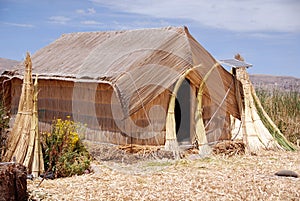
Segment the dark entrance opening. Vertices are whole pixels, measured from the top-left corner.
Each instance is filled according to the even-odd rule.
[[[190,133],[191,103],[191,92],[190,83],[188,79],[185,79],[179,89],[177,95],[175,105],[175,112],[176,130],[177,140],[179,144],[191,144]]]

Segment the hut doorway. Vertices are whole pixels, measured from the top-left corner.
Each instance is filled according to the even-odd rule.
[[[190,121],[191,123],[191,92],[190,81],[186,78],[182,83],[177,93],[175,105],[175,114],[176,128],[176,132],[177,140],[180,145],[187,145],[191,144],[191,138],[190,134],[191,128]]]

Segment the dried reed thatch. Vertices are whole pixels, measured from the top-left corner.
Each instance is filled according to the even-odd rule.
[[[272,120],[269,116],[265,111],[261,104],[261,103],[258,97],[257,96],[253,86],[251,87],[252,91],[252,95],[255,105],[257,109],[258,114],[260,117],[263,123],[269,131],[270,133],[280,146],[287,150],[293,151],[297,149],[292,143],[288,141]]]
[[[256,152],[261,149],[268,149],[279,150],[283,149],[290,150],[295,150],[294,146],[289,142],[286,139],[281,133],[277,127],[270,118],[264,110],[261,105],[260,101],[256,95],[255,91],[245,67],[238,67],[236,70],[236,75],[237,79],[241,81],[243,87],[244,97],[244,106],[242,109],[242,124],[243,140],[250,152]],[[242,61],[244,60],[238,53],[235,57],[235,59]]]
[[[192,160],[168,161],[164,160],[152,161],[145,161],[142,163],[125,164],[121,163],[101,162],[95,161],[92,165],[94,172],[90,174],[83,175],[44,181],[40,187],[36,187],[40,180],[28,180],[28,191],[32,200],[132,200],[232,200],[241,201],[262,200],[266,201],[279,200],[299,200],[300,192],[299,178],[289,177],[278,177],[273,174],[280,170],[285,169],[293,171],[299,174],[300,156],[300,152],[270,151],[262,151],[256,155],[236,155],[232,157],[225,157],[221,155],[215,155],[207,158]]]
[[[235,141],[226,140],[221,142],[220,142],[216,144],[213,148],[213,153],[218,154],[229,156],[233,156],[238,154],[239,155],[245,154],[245,149],[246,147],[244,142],[242,141],[237,140]]]
[[[218,65],[218,63],[216,63],[207,73],[204,77],[199,87],[198,93],[197,96],[197,107],[195,113],[195,127],[196,139],[198,143],[199,153],[200,155],[204,155],[204,156],[211,153],[211,148],[209,147],[207,138],[204,125],[202,114],[203,114],[203,106],[202,102],[203,94],[203,90],[206,82],[208,78],[213,71]]]
[[[190,72],[194,69],[192,68],[188,70],[187,70],[177,81],[172,93],[171,96],[168,108],[168,111],[166,119],[166,135],[165,150],[171,151],[175,152],[174,153],[175,158],[179,158],[179,151],[177,139],[176,134],[176,130],[175,111],[175,101],[177,94],[178,91],[182,83],[185,79],[189,72]]]
[[[88,125],[88,127],[92,132],[85,137],[90,140],[118,144],[164,145],[166,150],[173,150],[176,155],[178,151],[178,144],[176,134],[176,117],[174,113],[177,93],[183,81],[188,80],[197,99],[191,96],[191,102],[189,120],[191,121],[189,129],[190,139],[196,139],[201,153],[209,151],[208,143],[223,139],[230,139],[229,122],[227,115],[242,120],[242,130],[245,144],[253,150],[266,149],[282,149],[267,128],[259,111],[261,107],[256,107],[256,98],[245,67],[237,68],[235,77],[217,64],[216,60],[193,38],[186,27],[167,27],[159,29],[137,30],[128,31],[79,33],[65,34],[53,43],[40,50],[32,57],[35,65],[35,73],[40,75],[39,84],[42,90],[39,96],[41,116],[40,120],[47,123],[51,123],[52,119],[69,115],[75,120]],[[26,142],[25,146],[33,146],[34,139],[28,140],[19,133],[8,153],[9,161],[14,152],[18,153],[19,160],[30,155],[25,153],[21,156],[22,151],[16,150],[16,144]],[[17,122],[24,118],[25,120],[26,113],[32,113],[31,109],[23,108],[17,118]],[[167,113],[167,117],[160,115],[161,110],[151,110],[154,105],[160,105]],[[16,85],[20,85],[20,77],[16,76],[12,83],[11,91],[16,90]],[[12,100],[12,105],[18,102],[16,96]],[[114,103],[111,97],[114,93],[117,97]],[[225,120],[225,124],[219,124],[218,119]],[[245,101],[243,100],[241,83],[242,83]],[[27,129],[32,124],[25,121]],[[241,56],[237,54],[236,59],[243,60]],[[22,130],[21,128],[14,128],[14,132]],[[150,111],[153,117],[153,122],[149,117]],[[24,96],[19,103],[24,103]],[[25,164],[29,164],[31,160],[27,160]],[[116,110],[121,115],[115,115]],[[19,88],[15,93],[20,94]],[[172,89],[172,95],[168,92]],[[285,141],[280,134],[278,136]],[[272,123],[268,121],[272,128]]]
[[[39,85],[41,89],[39,96],[39,102],[40,122],[51,123],[54,118],[63,118],[69,115],[76,121],[86,124],[91,132],[86,135],[86,139],[93,141],[105,142],[117,144],[165,145],[166,149],[172,149],[177,147],[176,132],[176,120],[173,115],[175,98],[170,96],[170,91],[178,81],[177,87],[180,88],[179,79],[188,80],[191,90],[190,113],[187,121],[191,120],[189,128],[185,134],[190,134],[190,139],[194,140],[196,131],[195,123],[196,99],[197,91],[204,77],[217,61],[193,38],[186,27],[164,27],[166,28],[105,32],[86,32],[66,34],[47,46],[38,51],[31,57],[34,64],[34,74],[39,74]],[[229,113],[236,118],[240,118],[240,114],[236,106],[235,89],[231,87],[233,76],[219,65],[208,78],[203,91],[203,121],[207,122],[211,119],[223,118],[225,113]],[[10,94],[17,94],[11,97],[12,112],[14,115],[17,111],[18,96],[21,91],[21,76],[17,74],[6,75],[10,80]],[[224,95],[223,91],[229,91],[221,114],[211,118],[212,111],[220,105]],[[211,136],[223,129],[224,125],[211,124],[206,128],[211,131],[217,130]],[[169,109],[167,119],[160,113]],[[202,65],[200,67],[188,73],[189,69]],[[180,78],[184,73],[189,74]],[[161,109],[157,110],[157,104]],[[116,95],[115,100],[111,99]]]
[[[32,65],[31,58],[28,52],[24,63],[25,67],[25,73],[22,87],[22,91],[20,99],[18,111],[15,122],[10,135],[8,139],[7,146],[8,148],[4,156],[4,161],[11,161],[13,160],[26,166],[29,170],[31,172],[36,176],[44,170],[43,164],[43,160],[41,146],[39,140],[38,124],[37,103],[37,77],[33,88],[32,73]]]
[[[160,146],[156,146],[142,145],[130,144],[132,145],[121,145],[117,147],[122,150],[123,150],[127,153],[141,153],[145,154],[148,153],[155,152],[160,149]]]

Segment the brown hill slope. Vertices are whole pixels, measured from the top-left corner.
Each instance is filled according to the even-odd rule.
[[[259,88],[271,90],[276,89],[287,91],[291,91],[292,90],[300,92],[300,78],[298,78],[290,76],[276,76],[268,75],[256,74],[252,74],[254,75],[250,75],[250,79],[253,84],[255,88]]]

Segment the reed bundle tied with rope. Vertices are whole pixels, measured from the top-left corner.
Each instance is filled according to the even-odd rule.
[[[32,64],[31,59],[29,53],[27,53],[26,58],[24,62],[25,68],[25,72],[23,82],[21,95],[19,103],[18,112],[11,132],[8,138],[7,145],[7,150],[4,156],[4,161],[10,161],[15,160],[15,162],[25,165],[28,169],[30,173],[31,171],[36,177],[40,172],[44,171],[43,160],[40,142],[39,141],[38,123],[37,104],[37,77],[33,87],[32,74]]]
[[[281,132],[268,115],[264,110],[257,95],[251,82],[248,74],[245,67],[240,67],[236,69],[236,78],[241,81],[243,87],[244,101],[244,107],[240,109],[242,109],[242,120],[243,140],[247,147],[251,152],[256,152],[262,149],[283,150],[296,150],[295,146],[286,139]],[[234,58],[240,61],[244,60],[238,53]]]

